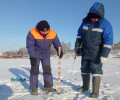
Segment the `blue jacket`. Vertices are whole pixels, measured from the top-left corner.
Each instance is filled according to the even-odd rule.
[[[100,57],[102,57],[100,56],[107,58],[108,55],[110,51],[111,47],[113,43],[113,32],[112,27],[109,21],[104,18],[104,6],[100,3],[94,3],[94,4],[90,9],[89,13],[95,13],[101,17],[99,21],[95,22],[93,25],[88,17],[88,15],[84,18],[82,23],[78,30],[77,40],[76,41],[75,48],[80,47],[82,44],[83,50],[83,55],[84,59],[96,60],[95,59]]]
[[[51,29],[50,30],[50,31],[47,35],[46,37],[43,37],[36,28],[34,28],[30,30],[27,36],[26,42],[26,46],[29,54],[31,58],[46,59],[50,59],[50,48],[53,43],[55,49],[58,51],[58,47],[61,47],[61,44],[57,35],[55,31]]]

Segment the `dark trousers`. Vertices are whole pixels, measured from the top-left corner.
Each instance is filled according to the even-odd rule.
[[[90,73],[94,75],[95,74],[103,74],[102,65],[101,60],[100,62],[100,58],[95,59],[94,61],[86,59],[85,60],[82,56],[81,65],[81,72],[84,73]]]
[[[50,59],[40,59],[30,58],[31,65],[30,76],[30,89],[37,88],[38,88],[38,80],[39,68],[40,60],[42,64],[43,73],[44,83],[44,87],[53,87],[53,77],[51,72]]]

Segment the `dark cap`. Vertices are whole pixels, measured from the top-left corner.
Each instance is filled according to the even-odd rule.
[[[50,29],[50,26],[46,20],[43,20],[39,22],[38,23],[36,26],[37,30],[40,31],[46,31]]]

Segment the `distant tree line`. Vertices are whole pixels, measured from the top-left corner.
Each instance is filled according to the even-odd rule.
[[[24,47],[20,48],[19,50],[13,51],[7,51],[2,53],[3,56],[10,57],[16,56],[27,57],[29,56],[27,49]],[[64,54],[68,52],[74,52],[74,49],[71,49],[71,42],[66,43],[64,42],[60,43],[62,44],[62,49]],[[120,52],[120,42],[117,42],[119,43],[114,44],[112,48],[111,52],[118,53]],[[50,53],[51,51],[51,55],[56,55],[57,53],[53,45],[51,47]]]
[[[116,43],[114,43],[113,46],[119,46],[120,44],[120,42]]]
[[[16,51],[9,51],[3,52],[2,56],[3,55],[4,56],[11,57],[15,56],[28,57],[29,55],[27,49],[28,48],[23,47],[18,50]],[[71,43],[70,42],[68,43],[62,42],[61,45],[62,43],[62,47],[63,53],[64,53],[72,51],[71,48]],[[51,47],[50,53],[51,51],[51,55],[56,55],[57,54],[56,49],[55,51],[53,44]]]
[[[17,51],[9,51],[3,52],[2,56],[3,55],[4,56],[11,57],[16,56],[27,57],[28,56],[28,52],[26,48],[24,47],[22,48],[21,48]]]
[[[119,53],[120,53],[120,42],[116,43],[114,43],[113,47],[112,45],[112,49],[111,52],[116,54]]]

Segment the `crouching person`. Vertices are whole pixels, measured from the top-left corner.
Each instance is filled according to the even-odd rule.
[[[92,92],[90,95],[91,98],[97,98],[99,95],[99,90],[101,78],[101,76],[103,73],[102,66],[103,64],[106,60],[108,56],[112,46],[113,42],[113,32],[111,24],[104,18],[104,8],[103,4],[99,3],[94,3],[94,4],[90,9],[89,13],[88,14],[83,20],[83,21],[78,31],[78,33],[75,45],[75,51],[77,55],[81,55],[81,47],[83,48],[82,51],[81,69],[81,74],[83,82],[83,86],[79,88],[78,89],[79,93],[80,92],[88,91],[90,86],[89,87],[90,79],[90,73],[91,73],[93,77],[92,76],[92,81],[93,87]]]
[[[38,82],[39,66],[41,60],[43,72],[44,84],[44,91],[50,92],[54,92],[56,90],[53,87],[53,77],[51,72],[50,57],[50,48],[53,43],[54,47],[57,51],[58,53],[58,47],[61,47],[61,44],[57,35],[55,31],[51,29],[50,30],[50,26],[47,21],[43,20],[39,22],[36,26],[36,27],[30,30],[27,36],[26,46],[30,57],[31,66],[30,75],[30,89],[32,89],[32,95],[38,95]],[[61,59],[63,55],[62,48],[61,50],[61,54],[59,55],[60,57]]]

